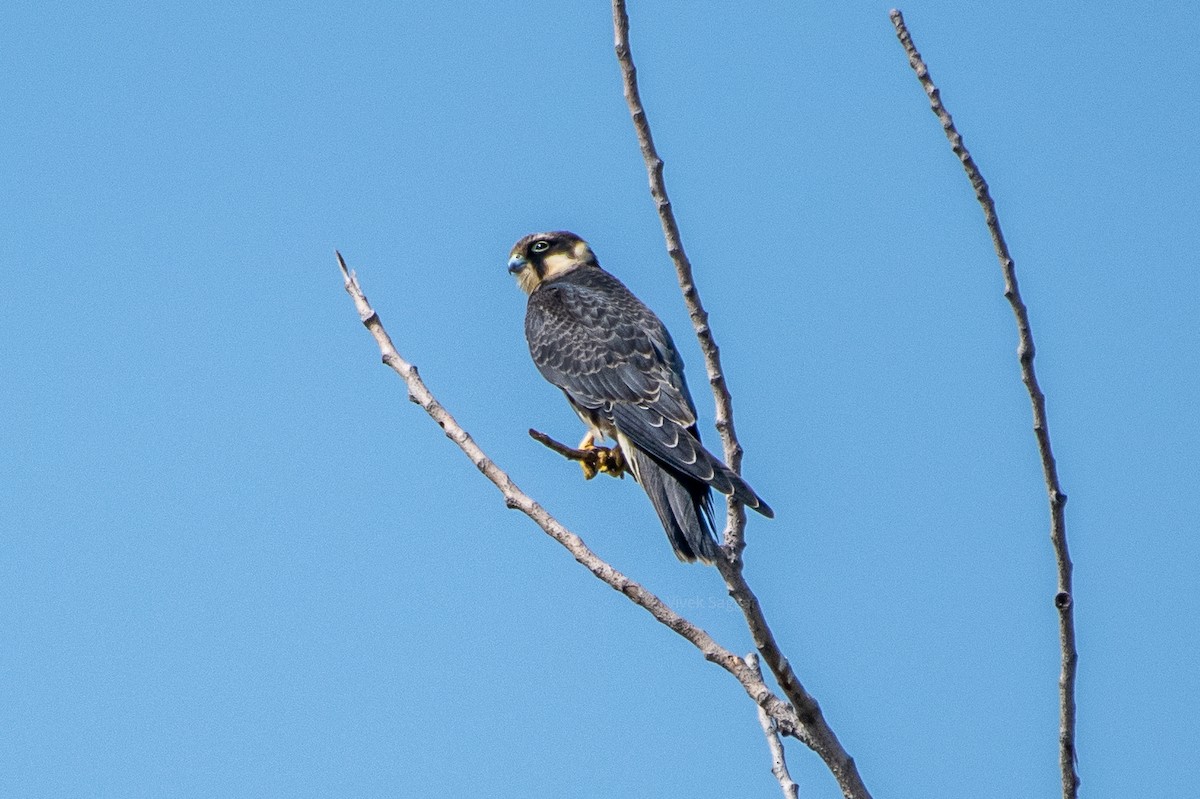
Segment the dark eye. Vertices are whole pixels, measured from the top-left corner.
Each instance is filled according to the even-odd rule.
[[[533,244],[530,250],[535,253],[542,253],[548,250],[550,246],[549,241],[538,241]]]

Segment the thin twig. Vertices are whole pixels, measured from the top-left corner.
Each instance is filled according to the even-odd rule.
[[[595,468],[597,464],[596,450],[584,450],[570,447],[554,439],[546,434],[531,428],[528,432],[531,437],[548,448],[568,459],[588,464]]]
[[[705,631],[674,611],[654,594],[613,567],[590,550],[583,541],[519,488],[505,472],[490,459],[431,393],[419,375],[416,367],[402,358],[364,294],[355,274],[348,269],[341,255],[336,253],[346,290],[353,300],[362,322],[378,344],[384,364],[392,369],[405,381],[410,400],[422,407],[444,432],[500,491],[507,507],[521,511],[598,578],[648,612],[656,620],[692,643],[707,659],[724,669],[736,678],[753,701],[778,722],[781,734],[798,735],[799,721],[792,707],[776,696],[742,658],[721,646]]]
[[[798,799],[799,793],[799,786],[792,779],[788,770],[784,748],[780,739],[777,722],[759,706],[758,716],[772,759],[771,771],[780,784],[784,799]],[[744,658],[747,664],[755,674],[761,678],[757,654],[751,653]]]
[[[614,477],[623,479],[627,469],[622,459],[609,447],[593,447],[589,449],[573,448],[558,441],[546,434],[531,428],[528,432],[532,438],[567,459],[581,463],[588,479],[602,472],[607,473]]]
[[[743,450],[736,436],[733,420],[732,400],[722,369],[719,353],[686,256],[665,186],[662,161],[655,149],[646,112],[641,102],[629,39],[629,22],[624,0],[612,0],[615,51],[622,72],[624,93],[648,174],[651,193],[656,205],[669,253],[675,266],[678,281],[703,354],[716,405],[716,426],[721,436],[727,465],[739,471]],[[788,700],[792,703],[801,725],[795,736],[820,756],[837,780],[845,796],[852,799],[864,799],[870,796],[854,762],[827,723],[816,700],[804,689],[778,644],[757,599],[742,574],[746,515],[740,503],[730,500],[724,541],[727,558],[716,562],[729,593],[742,611],[757,648]]]
[[[1034,367],[1035,348],[1027,311],[1019,292],[1014,263],[1004,238],[988,185],[964,144],[914,43],[899,10],[891,10],[890,16],[898,37],[906,52],[910,64],[929,99],[932,111],[938,117],[955,155],[959,158],[980,203],[1003,274],[1005,289],[1004,295],[1012,307],[1018,330],[1019,341],[1018,354],[1022,378],[1031,399],[1034,428],[1050,505],[1050,534],[1057,562],[1058,582],[1054,603],[1058,610],[1061,652],[1061,668],[1059,682],[1060,728],[1060,767],[1064,799],[1075,799],[1080,781],[1076,768],[1075,728],[1076,724],[1075,686],[1078,655],[1076,648],[1073,617],[1072,570],[1065,529],[1065,506],[1067,498],[1060,485],[1048,427],[1045,397],[1038,384]]]

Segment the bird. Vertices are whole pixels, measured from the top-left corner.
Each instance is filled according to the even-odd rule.
[[[695,406],[686,383],[682,359],[664,323],[619,280],[601,267],[588,242],[569,231],[530,233],[512,247],[507,268],[528,297],[524,331],[532,358],[543,378],[561,390],[588,430],[578,449],[600,450],[599,469],[619,476],[627,469],[647,494],[679,560],[710,564],[721,557],[713,519],[712,488],[771,519],[775,514],[744,480],[701,444]],[[596,445],[607,438],[617,442],[612,451]],[[584,464],[585,476],[590,480],[598,469]]]

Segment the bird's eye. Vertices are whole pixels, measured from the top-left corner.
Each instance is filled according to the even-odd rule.
[[[538,241],[533,244],[530,250],[535,253],[542,253],[548,250],[550,246],[549,241]]]

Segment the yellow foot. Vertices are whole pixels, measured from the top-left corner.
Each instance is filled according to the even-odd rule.
[[[627,467],[626,462],[619,445],[612,448],[595,446],[594,437],[590,431],[580,443],[578,448],[588,454],[587,458],[579,460],[585,479],[590,480],[600,473],[606,473],[622,479]]]
[[[618,478],[623,478],[624,474],[628,469],[622,450],[619,444],[610,449],[602,448],[597,450],[598,458],[598,470]]]

